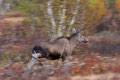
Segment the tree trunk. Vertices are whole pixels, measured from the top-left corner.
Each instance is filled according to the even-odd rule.
[[[4,12],[8,9],[9,9],[11,4],[7,2],[4,0],[0,0],[0,15],[4,14]]]
[[[51,25],[50,34],[49,32],[51,40],[56,38],[56,24],[53,12],[52,7],[52,0],[49,0],[47,3],[47,9],[48,17],[50,21],[52,26]]]
[[[79,10],[79,6],[80,0],[77,0],[76,7],[73,13],[73,17],[72,17],[67,31],[68,33],[67,32],[66,36],[69,36],[70,32],[70,30],[71,30],[73,26],[71,26],[75,23],[76,15],[77,15]]]
[[[59,37],[63,35],[65,27],[65,19],[66,7],[65,9],[66,4],[66,0],[64,0],[63,4],[59,7],[61,7],[61,10],[59,12],[59,20],[60,18],[59,25],[57,35]]]

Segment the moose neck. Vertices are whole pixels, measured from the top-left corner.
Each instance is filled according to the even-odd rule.
[[[69,41],[70,39],[70,44],[72,48],[76,47],[77,43],[77,38],[76,34],[74,34],[70,36]]]

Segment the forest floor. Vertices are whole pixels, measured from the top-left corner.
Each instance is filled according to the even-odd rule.
[[[80,58],[80,56],[73,56],[73,59],[67,63],[62,63],[61,60],[52,61],[46,60],[43,63],[42,61],[43,65],[39,65],[39,62],[36,62],[36,63],[32,68],[31,70],[27,70],[26,68],[26,64],[24,64],[21,62],[14,62],[14,63],[10,65],[11,64],[2,64],[1,68],[0,69],[0,80],[120,80],[120,58],[115,57],[111,57],[95,56],[85,56]]]

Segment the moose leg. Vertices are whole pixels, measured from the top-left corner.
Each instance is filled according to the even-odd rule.
[[[32,58],[27,65],[27,70],[30,70],[31,68],[37,60],[34,58]]]
[[[62,58],[62,62],[65,61],[67,55],[66,51],[64,54],[63,52]]]
[[[67,54],[67,58],[68,62],[70,60],[72,60],[72,56],[71,55],[72,51],[69,51]]]
[[[70,59],[69,56],[70,58],[70,54],[69,54],[66,52],[65,52],[62,57],[62,63],[64,60],[64,63],[68,63]]]

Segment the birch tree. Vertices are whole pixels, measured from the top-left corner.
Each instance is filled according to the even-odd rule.
[[[61,0],[56,1],[59,3],[57,4],[56,4],[58,8],[57,10],[58,10],[56,13],[53,7],[57,7],[53,5],[57,2],[54,0],[49,0],[47,3],[47,9],[48,17],[50,21],[52,26],[51,25],[50,34],[52,31],[53,35],[52,33],[53,37],[51,38],[55,39],[54,38],[62,36],[65,34],[66,35],[69,35],[69,33],[71,29],[73,24],[75,23],[76,17],[78,13],[80,0],[72,1],[68,3],[67,0],[59,1]],[[66,8],[67,4],[70,4],[73,3],[76,5],[72,7],[74,8],[73,9],[71,15],[72,13],[72,16],[69,22],[69,23],[66,24],[66,17],[65,19],[66,15],[68,17],[66,14],[67,9],[69,10],[69,8],[70,7]],[[66,34],[65,33],[66,31]]]
[[[39,22],[41,26],[41,24],[47,29],[49,37],[51,40],[61,36],[68,36],[70,34],[72,27],[78,27],[83,28],[83,27],[87,29],[91,27],[96,26],[99,22],[99,21],[103,16],[105,13],[105,11],[103,3],[100,2],[100,0],[93,0],[95,1],[94,4],[91,0],[24,0],[22,1],[20,0],[18,4],[17,9],[30,16],[34,16],[34,19],[41,21]],[[100,5],[99,9],[98,7],[94,5],[96,5],[101,4]],[[103,13],[98,14],[98,11]],[[27,1],[26,5],[25,3],[24,5],[25,1]],[[96,7],[90,7],[92,6],[91,5],[92,5]],[[92,4],[90,5],[88,4]],[[102,5],[102,9],[101,7]],[[23,3],[20,3],[21,2]]]
[[[54,1],[50,0],[47,2],[47,12],[50,23],[51,22],[50,35],[52,39],[56,38],[56,23],[53,12],[53,8],[52,3]]]
[[[0,0],[0,15],[4,14],[4,12],[10,8],[11,4],[6,1],[8,0]]]

